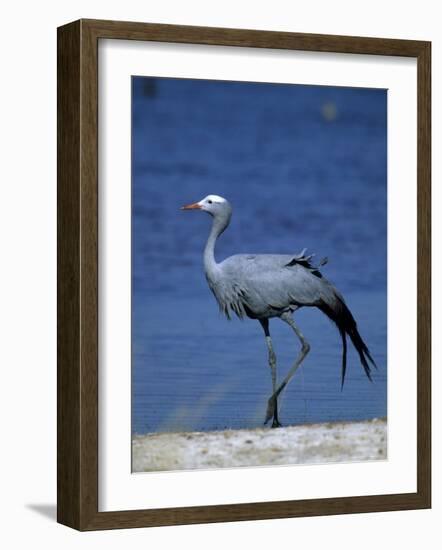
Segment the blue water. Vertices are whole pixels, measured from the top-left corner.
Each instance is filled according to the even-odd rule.
[[[282,395],[280,417],[283,424],[372,418],[387,415],[387,368],[386,273],[387,95],[385,90],[244,83],[134,77],[133,81],[132,182],[132,431],[136,433],[254,427],[262,425],[271,386],[266,347],[260,323],[252,320],[227,320],[222,317],[204,278],[202,252],[212,219],[202,212],[180,212],[179,207],[213,193],[227,197],[235,209],[231,223],[217,245],[217,261],[236,253],[296,253],[304,248],[330,259],[322,273],[340,289],[356,319],[362,335],[379,366],[372,384],[366,379],[355,352],[351,347],[345,387],[340,392],[341,344],[337,330],[318,309],[302,308],[294,318],[309,342],[312,350]],[[275,318],[270,325],[278,361],[279,378],[284,377],[299,351],[299,343],[289,327]]]

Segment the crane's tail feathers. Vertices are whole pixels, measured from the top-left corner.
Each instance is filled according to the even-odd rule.
[[[345,378],[347,362],[347,346],[346,335],[348,335],[359,356],[361,364],[368,379],[372,382],[370,363],[376,368],[378,368],[370,353],[367,346],[358,332],[357,326],[352,314],[347,306],[340,296],[335,294],[332,300],[323,301],[318,307],[324,313],[336,324],[341,336],[343,349],[341,376],[341,390],[343,387]]]
[[[344,329],[340,328],[339,327],[339,331],[342,339],[343,351],[342,359],[341,380],[341,391],[342,391],[344,384],[347,362],[347,346],[346,333]]]

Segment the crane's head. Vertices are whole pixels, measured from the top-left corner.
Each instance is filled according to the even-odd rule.
[[[181,207],[182,210],[201,210],[206,212],[216,218],[224,218],[229,220],[232,212],[232,208],[229,202],[225,199],[217,195],[209,195],[204,198],[198,202],[194,203]]]

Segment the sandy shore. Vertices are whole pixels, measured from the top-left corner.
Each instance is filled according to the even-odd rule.
[[[387,458],[387,424],[385,419],[375,419],[369,421],[316,424],[291,426],[274,429],[260,428],[249,430],[228,430],[212,432],[191,432],[138,435],[133,438],[133,472],[221,468],[228,467],[345,462],[373,460],[382,460]]]

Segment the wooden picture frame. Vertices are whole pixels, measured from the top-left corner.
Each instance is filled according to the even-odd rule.
[[[431,507],[431,460],[430,313],[431,285],[430,252],[431,84],[430,80],[431,46],[429,42],[417,41],[214,28],[93,20],[80,20],[58,28],[58,389],[58,522],[80,530],[92,530],[338,514],[426,508]],[[115,39],[276,49],[412,57],[417,59],[418,81],[418,141],[417,145],[418,215],[418,307],[417,446],[417,493],[411,493],[206,506],[98,512],[98,160],[98,43],[99,39]]]

